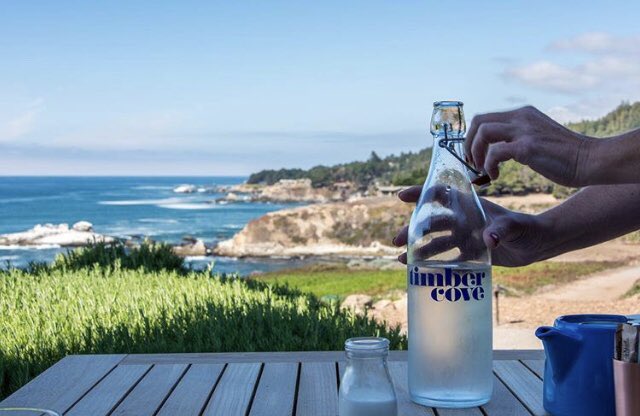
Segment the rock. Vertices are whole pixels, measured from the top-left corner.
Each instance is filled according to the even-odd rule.
[[[80,221],[73,224],[72,229],[76,231],[85,232],[92,232],[93,230],[93,224],[87,221]]]
[[[352,310],[357,314],[364,314],[366,308],[370,307],[372,303],[372,297],[367,295],[361,294],[351,294],[353,295],[348,295],[342,303],[340,308]]]
[[[198,188],[194,185],[184,184],[174,188],[173,191],[175,193],[193,193],[197,192]]]
[[[227,194],[226,199],[228,201],[237,201],[240,199],[238,195],[238,194],[231,192]]]
[[[351,182],[336,182],[329,186],[318,187],[314,187],[311,180],[307,178],[300,179],[284,179],[270,185],[246,184],[233,185],[225,188],[220,187],[220,192],[231,192],[245,195],[251,200],[256,200],[270,202],[302,202],[311,203],[353,200],[362,196],[356,185]]]
[[[393,301],[386,299],[376,302],[368,312],[369,316],[370,316],[379,322],[384,323],[391,327],[400,326],[402,332],[406,334],[408,329],[407,320],[407,296],[405,292],[398,300]]]
[[[392,301],[388,299],[383,299],[376,302],[376,303],[372,305],[372,308],[378,311],[382,310],[386,308],[393,303],[392,302]]]
[[[192,240],[188,240],[184,241],[181,245],[172,247],[175,254],[183,257],[190,256],[205,256],[210,253],[210,250],[208,249],[203,241],[198,239],[194,241]]]
[[[81,221],[75,224],[70,230],[68,224],[64,224],[52,225],[54,224],[37,225],[30,230],[22,232],[0,235],[0,245],[38,246],[47,245],[56,245],[66,247],[70,247],[85,246],[94,243],[102,242],[109,243],[116,240],[112,237],[101,235],[93,232],[91,224],[85,221]]]

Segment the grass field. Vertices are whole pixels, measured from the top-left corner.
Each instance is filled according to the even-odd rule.
[[[406,289],[406,270],[352,270],[342,266],[326,266],[269,273],[255,278],[261,281],[282,284],[322,297],[334,296],[342,298],[350,294],[361,293],[377,297],[383,296],[393,291]],[[624,265],[616,262],[543,262],[517,268],[493,267],[493,283],[502,285],[516,293],[530,294],[544,285],[566,283],[586,275]]]

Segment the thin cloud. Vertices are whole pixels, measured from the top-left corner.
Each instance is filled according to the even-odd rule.
[[[507,69],[505,72],[505,76],[510,79],[514,79],[526,85],[537,88],[553,92],[557,92],[573,94],[581,92],[588,88],[592,88],[599,83],[599,79],[592,74],[584,72],[581,68],[572,68],[566,67],[547,61],[540,61],[528,65]]]
[[[594,54],[629,53],[640,54],[640,35],[622,36],[615,36],[611,34],[602,32],[589,32],[567,39],[559,40],[551,44],[548,49],[554,51],[563,51],[582,52]]]
[[[3,127],[0,123],[0,141],[8,141],[17,139],[26,135],[34,129],[37,119],[38,114],[41,112],[44,104],[44,99],[40,98],[36,98],[26,106],[26,107],[22,112],[5,122]]]
[[[601,116],[622,101],[640,99],[640,35],[618,36],[601,32],[592,32],[565,39],[560,39],[550,44],[546,49],[549,54],[546,59],[519,65],[507,66],[503,72],[504,79],[515,82],[531,89],[572,97],[570,102],[561,104],[547,110],[558,121],[566,122]],[[566,64],[566,57],[573,58],[574,63]],[[558,52],[562,52],[562,62],[560,62]]]

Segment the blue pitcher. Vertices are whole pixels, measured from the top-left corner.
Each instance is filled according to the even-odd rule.
[[[615,416],[615,402],[612,365],[615,331],[618,324],[627,322],[627,317],[619,315],[587,315],[568,315],[557,318],[553,327],[544,326],[537,329],[536,335],[543,343],[546,356],[544,379],[544,395],[543,400],[544,408],[554,416]]]

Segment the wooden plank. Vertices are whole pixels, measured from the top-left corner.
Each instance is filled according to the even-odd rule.
[[[508,360],[544,360],[545,357],[544,350],[540,349],[541,350],[493,350],[493,361]]]
[[[531,414],[526,408],[507,388],[498,377],[494,375],[494,385],[493,394],[490,402],[482,406],[482,407],[487,416],[500,416],[504,415],[515,416],[530,416]]]
[[[38,407],[51,409],[61,413],[65,412],[120,362],[126,356],[122,355],[77,355],[66,357],[55,364],[0,403],[1,407]]]
[[[323,351],[319,352],[307,351],[296,351],[294,352],[252,352],[248,353],[244,352],[232,353],[196,353],[174,354],[133,354],[129,355],[124,359],[122,364],[146,364],[169,363],[234,363],[285,362],[328,362],[345,361],[345,351]],[[393,360],[406,360],[406,351],[392,351],[390,355]]]
[[[301,366],[298,397],[296,415],[313,416],[336,416],[338,412],[338,392],[336,368],[336,362],[303,362]]]
[[[543,360],[522,360],[522,363],[537,375],[540,379],[544,379],[544,373],[545,361]]]
[[[391,376],[393,381],[398,403],[398,415],[427,415],[432,416],[435,414],[431,408],[425,407],[412,402],[408,390],[408,371],[406,362],[392,362],[388,363]]]
[[[150,369],[151,365],[133,365],[129,366],[118,366],[111,372],[64,415],[66,416],[106,415],[117,406],[117,405]]]
[[[263,362],[332,362],[345,361],[344,351],[323,351],[319,352],[309,351],[296,351],[292,352],[257,352],[217,353],[195,353],[173,354],[128,354],[121,364],[166,364],[227,363],[246,362],[250,363]],[[494,360],[535,360],[544,359],[544,350],[494,350]],[[390,351],[388,361],[407,361],[407,351]]]
[[[224,369],[224,364],[193,364],[187,371],[159,411],[157,415],[166,416],[182,415],[186,416],[193,415],[199,415],[204,408],[210,396]]]
[[[438,416],[483,416],[482,411],[477,407],[472,408],[460,408],[456,409],[450,408],[438,408],[436,409]]]
[[[138,416],[154,415],[166,398],[183,375],[187,368],[187,364],[175,364],[171,365],[155,365],[116,408],[112,415],[117,416],[123,415]]]
[[[216,416],[220,415],[231,416],[244,416],[249,408],[262,366],[260,363],[230,363],[226,368],[202,416]]]
[[[503,382],[534,415],[546,415],[542,402],[543,394],[543,386],[542,381],[519,361],[494,361],[493,367],[496,374]]]
[[[250,412],[250,416],[255,416],[292,415],[295,398],[297,379],[299,368],[299,363],[265,363],[256,392]]]

